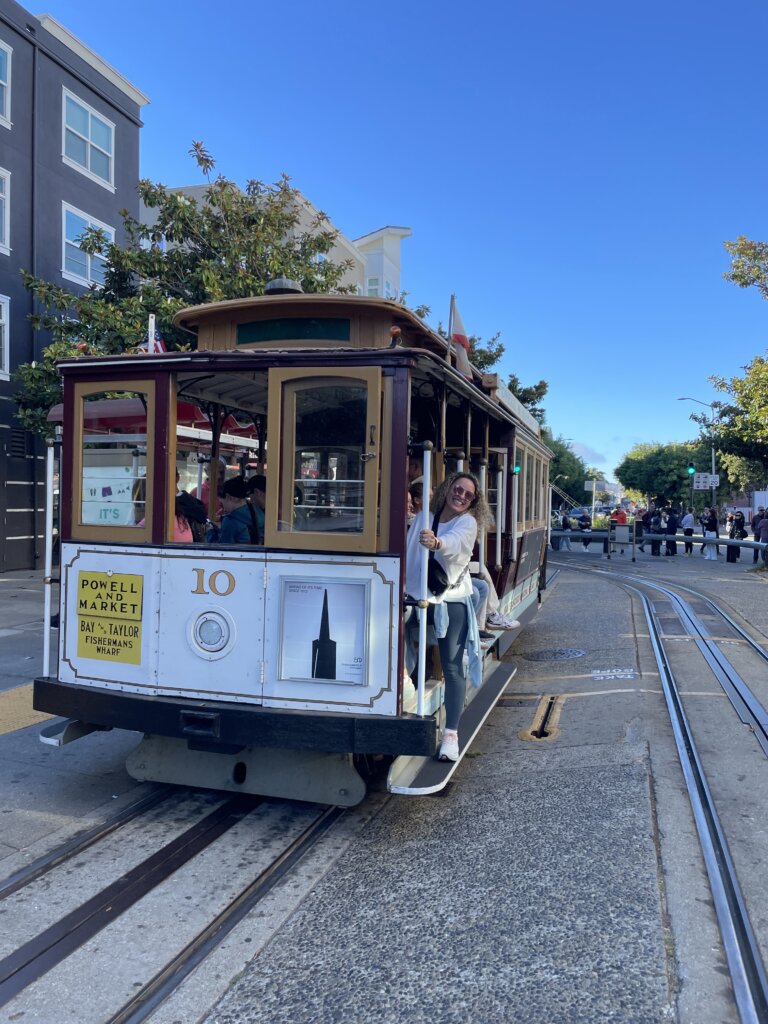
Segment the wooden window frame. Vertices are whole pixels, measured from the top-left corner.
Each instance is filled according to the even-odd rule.
[[[265,516],[265,545],[270,548],[358,553],[375,552],[378,523],[378,494],[382,444],[381,404],[382,382],[381,368],[377,366],[307,367],[299,368],[271,368],[269,372],[267,437],[274,440],[267,471],[267,504]],[[366,432],[375,427],[375,458],[366,463],[363,494],[363,530],[359,533],[336,533],[278,530],[278,508],[292,506],[294,485],[293,470],[287,475],[283,467],[293,466],[295,447],[295,416],[289,416],[290,409],[284,409],[285,385],[296,385],[289,394],[292,398],[300,390],[324,379],[338,378],[366,385],[367,391],[367,413]],[[274,443],[280,437],[279,447]]]
[[[132,378],[134,379],[91,382],[75,382],[73,389],[72,452],[71,525],[70,534],[73,539],[118,543],[150,543],[152,538],[152,522],[154,511],[154,486],[157,385],[153,378]],[[91,395],[102,394],[108,391],[126,391],[147,394],[147,425],[145,519],[143,526],[119,526],[82,523],[83,466],[84,400]],[[146,515],[147,508],[151,514]]]

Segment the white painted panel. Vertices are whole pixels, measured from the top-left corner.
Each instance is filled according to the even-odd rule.
[[[176,554],[165,553],[157,560],[161,562],[160,620],[161,640],[159,647],[157,683],[158,693],[261,703],[260,665],[262,656],[264,603],[264,555],[259,553],[201,550]],[[216,640],[219,630],[223,630],[219,646]],[[206,637],[215,643],[206,646]]]
[[[156,692],[158,637],[158,601],[160,562],[153,554],[141,549],[125,547],[89,547],[64,544],[62,552],[62,595],[65,612],[61,623],[59,676],[63,681],[104,686],[136,692]]]
[[[380,714],[396,714],[396,666],[399,601],[399,561],[394,558],[368,558],[349,556],[271,554],[267,555],[264,706]],[[326,660],[326,669],[334,678],[322,678],[316,670],[322,658],[321,645],[331,645]],[[327,640],[322,638],[323,607],[326,603],[328,626]]]

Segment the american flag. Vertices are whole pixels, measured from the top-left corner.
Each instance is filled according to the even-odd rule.
[[[168,350],[161,335],[156,326],[156,319],[154,314],[150,314],[148,329],[143,341],[139,346],[139,350],[151,354],[165,353]]]

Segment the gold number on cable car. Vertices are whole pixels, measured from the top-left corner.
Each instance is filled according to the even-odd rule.
[[[202,595],[207,595],[211,593],[217,596],[222,597],[227,596],[234,591],[236,584],[233,574],[226,570],[217,570],[211,573],[208,579],[206,588],[205,576],[206,570],[202,568],[197,568],[192,570],[196,576],[196,586],[191,593]],[[226,582],[226,589],[219,589],[218,577],[224,577]]]

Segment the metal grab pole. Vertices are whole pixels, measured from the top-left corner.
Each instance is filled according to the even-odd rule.
[[[479,531],[478,540],[480,576],[484,574],[486,562],[485,554],[486,540],[486,530],[484,524]],[[479,480],[480,484],[480,492],[486,497],[486,489],[487,467],[485,462],[483,461],[480,466]]]
[[[418,616],[419,614],[419,641],[417,675],[417,715],[424,716],[426,680],[426,653],[428,598],[428,565],[429,553],[427,549],[422,547],[420,554],[420,571]],[[431,454],[432,446],[430,442],[425,442],[424,447],[422,503],[421,523],[418,530],[427,530],[431,525],[429,508],[431,489]],[[415,520],[410,529],[418,528]]]
[[[497,469],[497,497],[496,520],[496,568],[501,569],[502,545],[503,519],[504,497],[504,476],[503,469]]]
[[[45,528],[44,581],[44,622],[43,645],[43,676],[48,677],[50,673],[51,588],[52,584],[53,538],[53,487],[54,465],[54,443],[51,439],[47,441],[45,486],[46,498]]]

